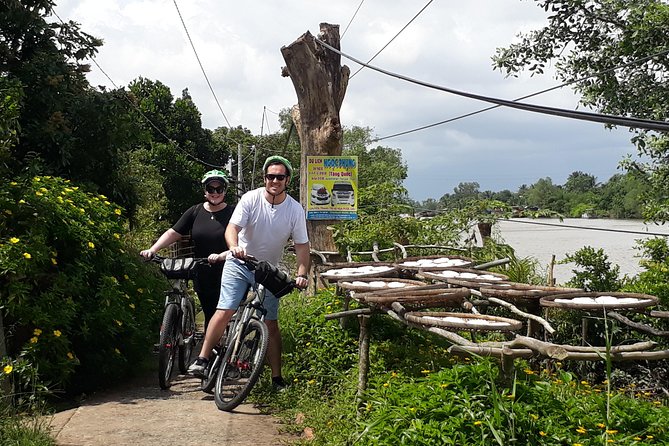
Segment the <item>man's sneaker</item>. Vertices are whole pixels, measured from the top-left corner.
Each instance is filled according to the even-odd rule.
[[[288,387],[288,385],[281,376],[277,376],[279,377],[272,377],[272,387],[274,391],[281,392],[285,391]]]
[[[190,374],[196,377],[203,378],[205,377],[205,371],[208,365],[208,359],[200,357],[198,357],[189,367],[187,371],[189,375]]]

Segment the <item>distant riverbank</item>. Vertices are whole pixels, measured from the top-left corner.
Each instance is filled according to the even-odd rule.
[[[586,245],[597,249],[602,248],[607,255],[610,262],[620,266],[620,275],[636,275],[643,270],[638,264],[640,252],[636,247],[636,240],[656,237],[658,233],[669,237],[669,226],[647,225],[640,220],[586,219],[571,218],[561,221],[557,219],[534,219],[520,218],[497,222],[492,231],[514,248],[519,258],[532,257],[538,260],[545,273],[554,254],[556,262],[564,259],[567,254],[572,254]],[[554,274],[557,283],[563,284],[573,276],[574,264],[555,265]]]

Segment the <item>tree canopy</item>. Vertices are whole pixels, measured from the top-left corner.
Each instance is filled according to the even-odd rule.
[[[561,0],[538,0],[536,4],[549,13],[547,26],[520,35],[520,42],[498,49],[492,61],[495,68],[514,76],[526,68],[532,74],[543,74],[548,64],[553,64],[560,81],[573,83],[572,88],[581,95],[581,103],[605,113],[666,121],[669,108],[669,58],[667,54],[669,50],[669,4],[660,0],[593,0],[583,1]],[[627,161],[625,165],[647,176],[653,188],[647,196],[646,217],[656,221],[669,221],[669,196],[666,178],[669,173],[669,164],[666,160],[669,144],[666,136],[634,129],[632,139],[641,155],[648,158],[650,162],[642,163]]]

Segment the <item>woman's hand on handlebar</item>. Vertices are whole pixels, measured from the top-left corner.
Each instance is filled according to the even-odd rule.
[[[145,249],[147,250],[141,250],[139,254],[147,260],[148,260],[152,259],[155,255],[155,253],[154,251],[150,249]]]
[[[208,262],[211,264],[217,263],[225,261],[226,258],[229,251],[225,251],[223,252],[218,254],[214,253],[215,254],[210,254],[207,258]]]

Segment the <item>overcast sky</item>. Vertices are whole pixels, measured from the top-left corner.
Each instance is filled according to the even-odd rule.
[[[277,112],[298,102],[291,81],[279,74],[285,64],[279,48],[290,44],[307,31],[317,36],[321,22],[341,25],[342,51],[365,62],[381,49],[424,7],[429,0],[356,0],[250,0],[233,2],[208,0],[175,1],[223,112],[219,108],[199,66],[173,0],[59,0],[54,9],[63,20],[76,20],[84,31],[104,40],[96,61],[117,86],[125,86],[140,76],[168,85],[177,98],[186,87],[202,115],[203,126],[212,129],[228,125],[244,127],[259,134],[278,131]],[[530,184],[549,176],[555,184],[563,184],[573,170],[594,174],[603,183],[616,173],[619,161],[628,153],[635,154],[627,129],[607,130],[600,124],[500,108],[468,118],[376,143],[401,150],[409,170],[405,185],[413,199],[439,198],[462,182],[479,182],[481,190],[516,190],[523,184]],[[508,46],[519,32],[538,28],[545,22],[545,12],[530,0],[481,0],[457,1],[434,0],[371,64],[416,79],[459,90],[511,100],[559,84],[552,76],[507,78],[492,69],[491,57],[497,47]],[[491,105],[414,85],[365,68],[351,79],[341,111],[343,125],[371,127],[378,138],[452,118]],[[576,110],[577,98],[566,88],[526,100],[533,103]],[[112,82],[93,64],[89,79],[92,85],[113,86]],[[357,63],[341,58],[353,73],[360,67]]]

